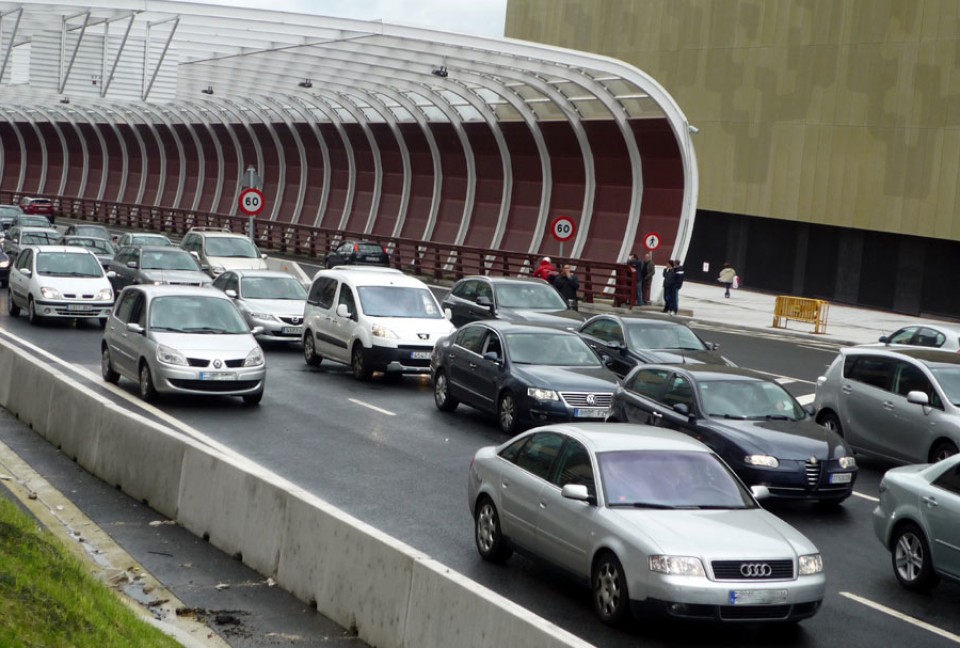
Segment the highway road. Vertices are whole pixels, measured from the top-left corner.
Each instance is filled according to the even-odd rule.
[[[307,367],[298,348],[267,347],[268,381],[262,406],[250,409],[234,398],[165,398],[154,408],[138,400],[134,383],[124,380],[115,388],[99,379],[100,328],[57,321],[33,328],[24,317],[10,318],[5,304],[0,304],[0,332],[6,341],[28,348],[38,357],[58,365],[117,402],[228,447],[548,619],[597,646],[861,646],[935,647],[960,643],[960,585],[943,583],[930,595],[917,595],[901,589],[891,572],[889,555],[874,538],[871,516],[885,464],[863,460],[855,494],[837,510],[809,504],[768,504],[768,508],[807,534],[823,551],[828,577],[828,593],[820,614],[792,628],[735,625],[722,627],[638,622],[626,630],[606,628],[595,618],[587,589],[568,581],[541,565],[518,555],[500,567],[481,562],[473,545],[472,522],[465,497],[467,465],[477,448],[506,440],[490,417],[462,407],[452,414],[439,412],[434,406],[428,377],[408,377],[395,381],[355,382],[346,367],[327,362],[316,368]],[[726,325],[700,325],[697,330],[706,340],[720,343],[723,354],[739,364],[768,372],[804,401],[810,402],[816,379],[837,352],[834,345],[740,330]]]

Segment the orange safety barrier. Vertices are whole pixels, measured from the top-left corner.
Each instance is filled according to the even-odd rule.
[[[775,311],[772,326],[776,328],[786,328],[786,320],[793,320],[814,323],[814,333],[825,334],[826,330],[829,303],[823,300],[786,296],[776,296]]]

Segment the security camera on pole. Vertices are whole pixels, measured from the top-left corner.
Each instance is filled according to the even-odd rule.
[[[242,178],[241,185],[241,191],[239,195],[239,207],[242,212],[249,216],[249,235],[252,242],[255,239],[254,230],[254,218],[264,209],[264,196],[262,192],[262,179],[253,165],[249,165]]]

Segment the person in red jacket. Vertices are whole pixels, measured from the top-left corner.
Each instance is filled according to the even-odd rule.
[[[551,283],[558,273],[556,266],[551,261],[550,257],[544,257],[541,261],[539,265],[533,273],[534,277],[540,278]]]

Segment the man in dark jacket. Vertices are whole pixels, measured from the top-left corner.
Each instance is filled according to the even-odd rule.
[[[578,300],[579,282],[570,265],[564,265],[560,273],[553,282],[555,288],[568,303],[572,309],[578,310]]]
[[[679,305],[679,297],[678,293],[684,282],[684,268],[679,260],[675,260],[672,262],[674,270],[674,278],[672,302],[672,311],[675,316],[677,314]]]
[[[662,313],[672,313],[674,309],[673,303],[673,299],[676,294],[675,289],[675,280],[674,261],[669,259],[663,273],[663,291],[664,305]]]

